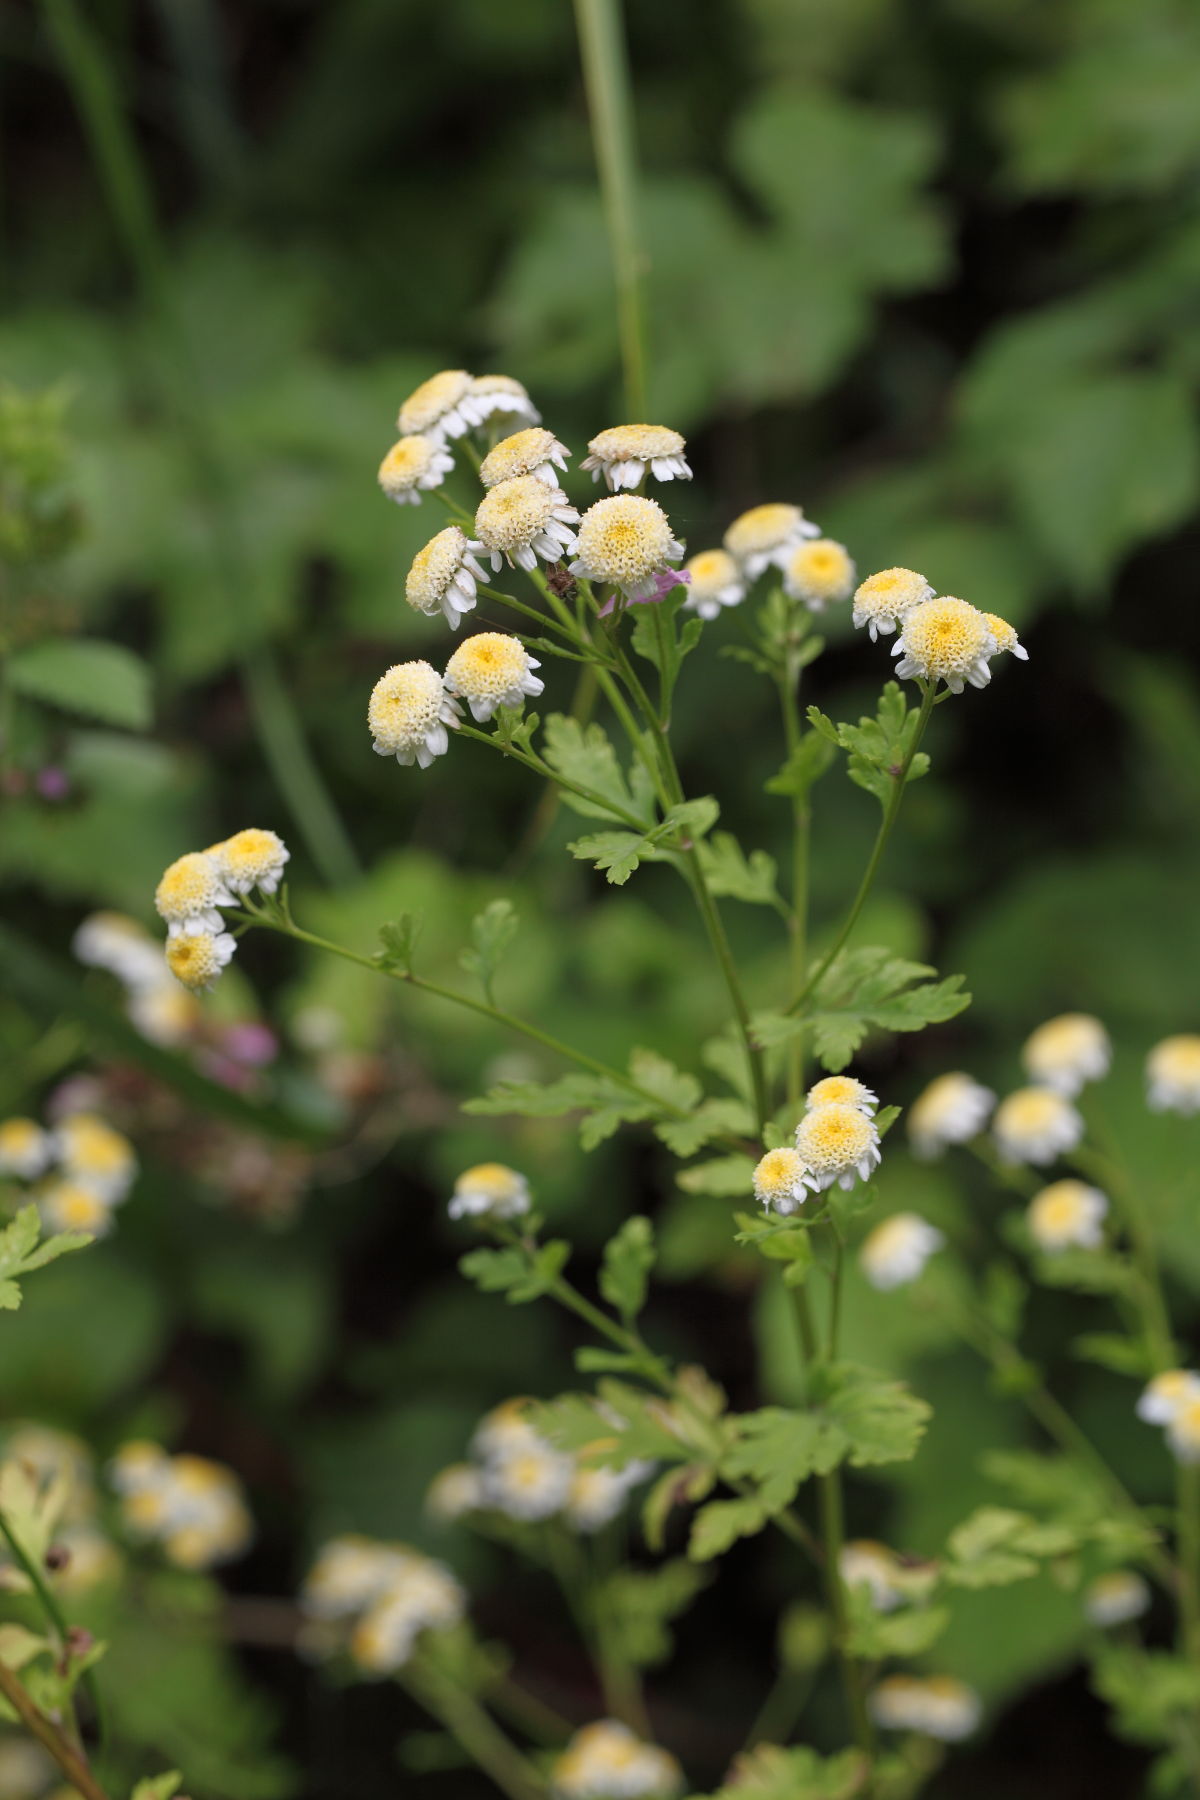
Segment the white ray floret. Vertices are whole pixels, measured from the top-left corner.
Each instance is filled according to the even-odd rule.
[[[805,1104],[810,1108],[830,1104],[848,1105],[856,1108],[868,1116],[873,1116],[878,1104],[878,1096],[857,1079],[842,1075],[821,1077],[808,1091]]]
[[[438,443],[461,435],[482,423],[489,411],[487,397],[474,393],[474,379],[464,370],[446,370],[432,376],[414,390],[401,406],[397,420],[397,429],[401,437],[423,435]]]
[[[881,634],[890,634],[916,606],[933,597],[933,586],[918,572],[902,567],[893,567],[875,573],[864,580],[854,594],[852,622],[855,627],[866,627],[873,642]]]
[[[819,527],[807,520],[801,508],[787,503],[767,503],[750,509],[735,519],[724,535],[724,548],[735,558],[747,581],[752,582],[771,565],[784,569],[793,550],[807,538],[815,538],[821,535]]]
[[[270,829],[250,827],[211,847],[208,853],[216,861],[226,888],[235,895],[245,895],[257,887],[263,895],[272,895],[278,890],[291,852],[277,833]]]
[[[998,652],[997,642],[983,614],[962,599],[946,596],[923,601],[904,616],[892,654],[899,658],[895,672],[901,678],[919,677],[929,681],[943,681],[952,693],[961,693],[965,683],[980,689],[990,682],[989,658]]]
[[[908,1111],[907,1126],[913,1152],[917,1157],[928,1160],[940,1155],[947,1146],[969,1142],[983,1129],[995,1103],[996,1095],[965,1072],[951,1072],[936,1078],[926,1087]]]
[[[394,756],[401,765],[426,768],[449,747],[448,729],[456,727],[461,715],[456,701],[446,692],[443,680],[428,662],[414,660],[390,667],[375,685],[368,706],[368,721],[374,751],[379,755]]]
[[[690,576],[689,591],[684,603],[685,610],[694,610],[703,620],[710,621],[718,617],[722,610],[740,604],[746,596],[747,584],[736,561],[725,549],[712,549],[698,553],[686,562],[683,572]]]
[[[523,1174],[499,1162],[472,1166],[457,1178],[448,1208],[450,1218],[483,1217],[510,1219],[529,1212],[531,1203],[528,1179]]]
[[[992,1124],[993,1134],[1001,1155],[1009,1162],[1041,1165],[1050,1163],[1059,1155],[1075,1148],[1084,1135],[1084,1121],[1077,1110],[1066,1097],[1044,1086],[1027,1086],[1007,1096],[997,1108]]]
[[[505,481],[532,475],[554,489],[559,488],[559,471],[566,471],[570,452],[549,430],[541,427],[528,427],[501,440],[483,458],[479,471],[480,479],[484,487],[490,489]]]
[[[889,1291],[918,1279],[930,1258],[944,1243],[944,1234],[916,1213],[906,1211],[895,1214],[876,1227],[863,1243],[859,1255],[860,1265],[868,1282],[879,1291]]]
[[[806,1113],[796,1128],[795,1146],[807,1166],[809,1182],[818,1192],[835,1184],[844,1189],[852,1188],[858,1180],[867,1181],[881,1160],[878,1132],[873,1121],[857,1107],[834,1103],[815,1107]]]
[[[456,630],[464,618],[477,604],[477,582],[486,582],[488,572],[477,558],[483,547],[477,541],[468,539],[459,526],[451,524],[435,535],[414,558],[406,579],[406,601],[416,610],[428,616],[441,613],[452,630]]]
[[[500,570],[505,562],[531,573],[540,559],[552,565],[577,548],[575,528],[580,516],[558,488],[530,474],[499,482],[487,493],[477,509],[474,526],[476,539],[490,558],[493,570]]]
[[[486,631],[467,638],[450,657],[444,676],[446,692],[464,698],[476,723],[486,723],[500,706],[514,707],[543,693],[544,682],[532,672],[540,666],[515,636]]]
[[[1069,1097],[1075,1097],[1087,1082],[1100,1079],[1107,1073],[1111,1060],[1111,1046],[1107,1031],[1098,1019],[1082,1013],[1072,1013],[1055,1017],[1036,1029],[1022,1048],[1022,1062],[1031,1079]]]
[[[1108,1210],[1108,1198],[1099,1190],[1076,1179],[1063,1179],[1042,1189],[1031,1201],[1027,1215],[1030,1234],[1039,1249],[1052,1254],[1068,1248],[1098,1249],[1104,1242],[1103,1220]]]
[[[589,454],[581,463],[581,469],[592,473],[594,481],[604,480],[610,491],[637,487],[648,474],[661,481],[692,479],[692,472],[684,456],[685,441],[681,433],[665,427],[637,424],[613,427],[602,431],[588,443]]]
[[[765,1210],[774,1211],[786,1216],[798,1210],[808,1198],[809,1189],[814,1185],[809,1179],[808,1165],[798,1151],[790,1147],[779,1147],[766,1152],[755,1167],[753,1181],[756,1202]]]
[[[423,493],[437,488],[454,469],[454,459],[434,437],[417,434],[403,437],[389,450],[378,469],[378,483],[385,496],[396,504],[419,504]]]
[[[541,416],[523,384],[515,378],[504,374],[490,374],[472,378],[467,398],[471,408],[490,429],[511,432],[526,426],[535,426],[541,424]]]
[[[235,898],[226,885],[217,859],[206,852],[189,852],[171,864],[160,879],[155,895],[156,910],[168,925],[169,936],[202,932],[220,933],[223,923],[220,908],[235,905]]]

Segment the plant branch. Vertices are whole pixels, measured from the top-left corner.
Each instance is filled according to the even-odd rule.
[[[15,1672],[0,1661],[0,1691],[11,1706],[28,1732],[48,1753],[83,1800],[109,1800],[108,1796],[93,1775],[86,1761],[60,1730],[35,1704]]]

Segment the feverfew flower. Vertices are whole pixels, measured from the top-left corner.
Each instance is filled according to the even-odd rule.
[[[631,1489],[652,1473],[653,1465],[645,1461],[634,1461],[619,1470],[603,1466],[577,1465],[572,1476],[563,1511],[565,1522],[575,1530],[587,1534],[598,1531],[619,1514]]]
[[[936,1078],[920,1095],[909,1110],[907,1126],[914,1155],[924,1159],[933,1159],[949,1145],[968,1142],[981,1131],[995,1102],[995,1094],[964,1073],[954,1072]]]
[[[977,1694],[963,1683],[949,1676],[923,1678],[898,1674],[887,1677],[876,1686],[869,1698],[868,1708],[874,1721],[884,1729],[916,1732],[946,1741],[957,1741],[969,1735],[977,1726],[982,1715],[982,1706]]]
[[[475,377],[471,382],[467,398],[472,411],[478,414],[481,422],[487,422],[491,428],[511,432],[525,426],[541,424],[541,417],[523,384],[513,377],[501,373]]]
[[[474,635],[462,643],[448,661],[444,679],[446,691],[465,699],[476,723],[488,722],[499,706],[514,707],[542,693],[545,684],[532,673],[541,664],[530,656],[518,638],[503,633],[485,632]]]
[[[682,572],[690,576],[689,592],[683,608],[694,610],[703,619],[711,621],[717,617],[722,609],[740,604],[747,592],[747,585],[734,558],[725,550],[713,549],[699,553],[688,560]]]
[[[895,567],[874,573],[860,584],[854,596],[852,622],[855,627],[866,626],[873,642],[881,634],[891,633],[915,607],[933,596],[933,587],[922,575],[910,569]]]
[[[1105,1628],[1129,1622],[1145,1613],[1151,1604],[1150,1589],[1142,1577],[1131,1570],[1116,1570],[1098,1576],[1089,1585],[1084,1594],[1084,1611],[1089,1623]]]
[[[769,1151],[760,1159],[753,1173],[753,1182],[756,1201],[764,1209],[787,1215],[799,1210],[807,1198],[809,1170],[804,1159],[795,1148],[781,1147]]]
[[[891,654],[900,658],[895,673],[902,678],[918,677],[931,681],[943,680],[952,693],[961,693],[965,682],[980,689],[990,682],[989,658],[997,652],[997,643],[983,615],[965,601],[951,596],[923,601],[904,616],[899,637]]]
[[[820,537],[819,527],[807,520],[801,508],[785,503],[770,503],[754,507],[739,516],[724,534],[724,547],[737,561],[747,580],[752,582],[771,564],[784,568],[790,554],[804,538]]]
[[[418,434],[402,437],[385,456],[378,470],[378,483],[384,494],[396,504],[420,504],[422,492],[438,487],[454,467],[453,459],[437,439]]]
[[[250,1543],[253,1527],[240,1484],[233,1471],[215,1461],[189,1454],[169,1456],[157,1445],[140,1441],[123,1446],[110,1465],[110,1480],[122,1497],[122,1514],[128,1529],[162,1544],[168,1559],[186,1569],[206,1569],[240,1554]]]
[[[368,709],[368,722],[372,737],[372,748],[379,755],[394,756],[401,765],[426,768],[449,748],[448,728],[456,726],[461,715],[456,701],[447,695],[441,678],[430,664],[420,659],[391,666],[373,687]]]
[[[1028,661],[1028,652],[1020,643],[1017,632],[1014,627],[998,615],[985,612],[983,616],[996,639],[998,653],[1010,653],[1020,660]]]
[[[594,482],[603,478],[610,491],[637,487],[648,472],[661,481],[692,478],[692,472],[684,456],[685,441],[682,435],[669,428],[642,424],[618,426],[604,430],[589,442],[589,454],[580,465],[582,470],[592,472]]]
[[[552,488],[559,488],[558,470],[567,470],[569,451],[547,428],[528,427],[502,439],[494,446],[483,459],[478,473],[483,486],[490,489],[504,481],[533,475]]]
[[[1166,1433],[1169,1445],[1178,1462],[1190,1464],[1200,1462],[1200,1392],[1188,1394],[1175,1408],[1167,1422]]]
[[[452,1465],[440,1471],[431,1484],[426,1496],[425,1507],[431,1517],[443,1523],[451,1523],[484,1506],[485,1502],[481,1471],[473,1464],[464,1462]]]
[[[1147,1103],[1152,1110],[1176,1112],[1188,1117],[1200,1110],[1200,1035],[1182,1034],[1165,1038],[1149,1052],[1146,1067],[1148,1083]]]
[[[466,1612],[466,1592],[447,1567],[429,1558],[415,1554],[405,1557],[404,1564],[392,1582],[359,1621],[351,1637],[350,1653],[363,1672],[375,1675],[392,1674],[408,1661],[419,1636],[426,1630],[447,1628],[458,1623]]]
[[[657,502],[641,496],[625,494],[599,500],[586,510],[580,524],[576,559],[569,564],[570,572],[578,577],[618,588],[632,601],[654,598],[667,565],[683,557],[685,547],[672,536],[669,520]]]
[[[1099,1020],[1087,1014],[1071,1013],[1051,1019],[1034,1031],[1023,1046],[1022,1062],[1031,1079],[1069,1097],[1074,1097],[1088,1081],[1100,1079],[1107,1073],[1111,1059],[1111,1047],[1107,1032]]]
[[[663,1800],[681,1790],[682,1772],[671,1754],[638,1738],[626,1724],[609,1719],[585,1726],[574,1735],[565,1751],[554,1762],[551,1769],[552,1792],[562,1800]]]
[[[823,1077],[807,1092],[806,1103],[809,1108],[830,1104],[838,1104],[852,1106],[869,1116],[874,1114],[878,1101],[876,1094],[856,1079],[841,1075]]]
[[[219,933],[223,923],[219,907],[234,905],[234,898],[226,886],[217,859],[206,852],[190,852],[179,858],[167,868],[160,880],[155,895],[155,905],[159,914],[168,924],[169,936],[192,935],[198,932]]]
[[[52,1139],[35,1121],[24,1117],[12,1117],[0,1123],[0,1176],[15,1175],[27,1180],[36,1179],[49,1165],[52,1153]]]
[[[498,1163],[487,1163],[469,1168],[457,1178],[448,1209],[451,1219],[486,1216],[501,1219],[515,1218],[529,1211],[531,1202],[528,1179],[516,1170]]]
[[[290,852],[280,837],[272,830],[261,828],[245,828],[222,842],[211,847],[207,853],[216,861],[225,887],[234,895],[246,895],[256,886],[264,895],[275,894],[282,880],[284,868],[290,858]]]
[[[580,515],[558,488],[531,474],[499,482],[484,497],[475,514],[475,536],[490,558],[493,570],[500,570],[505,561],[528,572],[535,570],[539,556],[552,565],[577,548],[574,528]]]
[[[897,1584],[898,1560],[890,1549],[874,1540],[850,1540],[843,1545],[838,1561],[839,1570],[843,1584],[848,1587],[863,1586],[868,1590],[873,1608],[881,1613],[893,1610],[907,1598],[905,1587]]]
[[[1063,1096],[1046,1087],[1032,1086],[1017,1090],[1001,1102],[993,1120],[993,1131],[1000,1154],[1006,1161],[1039,1165],[1051,1163],[1060,1153],[1074,1149],[1084,1134],[1084,1121],[1074,1106]]]
[[[551,1517],[562,1509],[568,1498],[575,1469],[573,1458],[555,1450],[535,1433],[531,1433],[532,1442],[503,1454],[493,1456],[484,1469],[482,1479],[485,1504],[509,1517],[523,1521],[538,1521]]]
[[[1066,1179],[1051,1184],[1036,1194],[1028,1209],[1027,1219],[1031,1235],[1039,1249],[1052,1253],[1071,1247],[1094,1249],[1103,1245],[1103,1219],[1108,1209],[1108,1200],[1101,1191],[1075,1179]]]
[[[131,1142],[96,1114],[81,1112],[69,1115],[57,1126],[54,1135],[55,1146],[65,1173],[89,1187],[103,1200],[113,1205],[125,1197],[137,1172],[137,1159]]]
[[[110,1205],[90,1186],[80,1181],[65,1178],[48,1182],[35,1193],[43,1228],[49,1232],[84,1232],[96,1238],[108,1235],[113,1225]]]
[[[153,985],[140,986],[131,992],[127,1001],[128,1017],[139,1032],[152,1043],[173,1047],[183,1042],[194,1032],[202,1012],[194,996],[181,989],[162,972],[160,960],[160,980]]]
[[[347,1618],[361,1612],[381,1597],[410,1560],[410,1553],[400,1546],[378,1542],[358,1534],[345,1534],[327,1541],[321,1548],[304,1582],[300,1597],[301,1606],[309,1616],[325,1619]]]
[[[843,544],[829,538],[819,537],[795,547],[782,565],[784,591],[793,599],[803,602],[812,612],[819,612],[829,603],[845,600],[854,588],[855,566]]]
[[[868,1282],[878,1290],[889,1291],[919,1278],[929,1258],[946,1241],[940,1231],[914,1212],[900,1212],[885,1220],[871,1232],[862,1245],[859,1255],[860,1265]]]
[[[78,960],[88,966],[102,968],[113,974],[128,988],[152,987],[162,982],[161,946],[137,920],[117,912],[104,910],[91,914],[81,922],[72,941],[72,950]]]
[[[796,1129],[795,1146],[807,1166],[809,1182],[817,1192],[835,1184],[844,1189],[852,1188],[857,1180],[867,1181],[881,1160],[877,1130],[872,1120],[856,1107],[842,1104],[827,1104],[814,1108],[805,1114]]]
[[[1168,1425],[1182,1406],[1200,1396],[1200,1375],[1188,1369],[1174,1369],[1157,1374],[1148,1384],[1139,1399],[1136,1408],[1137,1416],[1145,1422],[1158,1425]]]
[[[477,599],[476,583],[487,579],[487,571],[476,558],[483,546],[468,538],[458,525],[450,525],[441,531],[416,555],[406,578],[406,598],[410,606],[430,617],[441,612],[452,630],[457,629],[466,613],[475,607]]]
[[[434,375],[416,388],[403,403],[398,414],[397,428],[402,438],[420,434],[439,442],[461,435],[481,423],[488,410],[486,401],[472,392],[473,378],[463,370],[447,370]]]
[[[166,960],[172,974],[187,988],[194,992],[208,991],[236,952],[236,941],[230,933],[198,930],[186,930],[168,937],[166,949]]]
[[[528,1420],[529,1398],[522,1396],[516,1396],[500,1404],[485,1415],[478,1425],[471,1441],[471,1453],[484,1460],[503,1457],[518,1451],[544,1444],[545,1440],[540,1437]]]

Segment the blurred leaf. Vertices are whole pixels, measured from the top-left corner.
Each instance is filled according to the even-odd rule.
[[[763,850],[754,850],[748,858],[732,832],[714,832],[698,849],[698,857],[710,891],[714,896],[735,898],[746,902],[778,907],[782,906],[776,882],[777,871],[774,859]]]
[[[688,1545],[688,1557],[697,1562],[708,1561],[724,1555],[738,1539],[756,1534],[763,1529],[769,1516],[768,1510],[758,1499],[748,1498],[712,1501],[703,1506],[694,1518]]]
[[[8,680],[17,694],[133,730],[145,730],[152,720],[151,673],[145,662],[123,646],[98,640],[47,640],[20,648],[7,660]]]
[[[655,1261],[654,1232],[649,1219],[636,1214],[625,1221],[618,1232],[605,1246],[599,1280],[601,1294],[628,1324],[642,1311],[646,1299],[649,1275]]]
[[[852,1748],[827,1758],[809,1747],[789,1748],[764,1743],[738,1756],[732,1765],[730,1782],[710,1796],[692,1796],[692,1800],[854,1800],[863,1793],[869,1770],[863,1752]]]
[[[94,1241],[89,1234],[80,1232],[57,1234],[39,1243],[41,1224],[37,1207],[31,1204],[21,1208],[12,1223],[0,1231],[0,1310],[16,1310],[22,1303],[22,1292],[18,1279],[51,1262],[67,1252],[82,1248]]]
[[[668,1625],[683,1613],[707,1584],[708,1577],[685,1559],[674,1558],[649,1569],[623,1568],[608,1579],[599,1596],[625,1658],[634,1668],[651,1668],[666,1661],[674,1650],[674,1638]]]
[[[517,930],[519,922],[511,902],[503,897],[490,902],[471,924],[471,946],[461,953],[460,962],[465,971],[476,976],[490,1002],[494,977]]]

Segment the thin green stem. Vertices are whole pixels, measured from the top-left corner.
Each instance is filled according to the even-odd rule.
[[[1179,1563],[1179,1593],[1181,1616],[1180,1649],[1191,1661],[1200,1662],[1200,1464],[1181,1462],[1176,1467],[1177,1543]]]
[[[526,1759],[470,1692],[425,1660],[416,1659],[404,1668],[398,1680],[426,1710],[438,1719],[509,1800],[544,1800],[548,1787],[532,1764]]]
[[[0,1692],[15,1711],[21,1723],[34,1739],[45,1749],[82,1800],[109,1800],[106,1792],[93,1775],[81,1752],[69,1742],[63,1733],[36,1705],[15,1672],[0,1661]]]
[[[843,1279],[843,1243],[837,1223],[831,1217],[830,1224],[834,1247],[834,1259],[830,1279],[831,1284],[827,1358],[831,1362],[837,1358],[839,1344]]]
[[[792,818],[792,869],[790,927],[791,934],[790,965],[793,990],[799,992],[803,987],[807,965],[808,939],[810,806],[807,797],[794,793],[791,800]],[[797,690],[799,671],[790,651],[779,684],[786,747],[789,760],[799,747],[802,735]],[[797,1034],[788,1046],[788,1101],[797,1106],[804,1087],[804,1066],[805,1058],[803,1034]]]
[[[926,682],[912,741],[900,766],[892,775],[893,785],[866,869],[849,910],[829,949],[801,991],[786,1009],[789,1014],[800,1010],[815,991],[851,934],[872,888],[901,806],[911,767],[921,743],[936,700],[936,682]]]
[[[1081,1146],[1068,1159],[1087,1178],[1101,1183],[1115,1204],[1128,1235],[1135,1265],[1139,1276],[1140,1306],[1156,1373],[1175,1367],[1179,1359],[1160,1273],[1152,1232],[1141,1205],[1117,1153],[1099,1154]],[[1102,1121],[1092,1120],[1089,1127],[1098,1133],[1107,1130]]]
[[[641,422],[645,411],[645,363],[640,278],[641,261],[636,220],[636,158],[628,63],[618,0],[575,0],[575,15],[596,160],[615,283],[619,337],[628,422]]]
[[[0,1534],[6,1542],[14,1560],[28,1579],[48,1620],[58,1637],[61,1651],[66,1652],[69,1640],[69,1626],[58,1600],[45,1578],[44,1572],[27,1552],[2,1511],[0,1511]],[[103,1736],[104,1716],[94,1670],[90,1669],[83,1674],[83,1686],[91,1705],[97,1726]]]
[[[488,1688],[488,1695],[494,1708],[507,1716],[528,1735],[547,1747],[558,1748],[571,1736],[575,1726],[568,1719],[508,1674],[503,1673],[492,1676]]]

